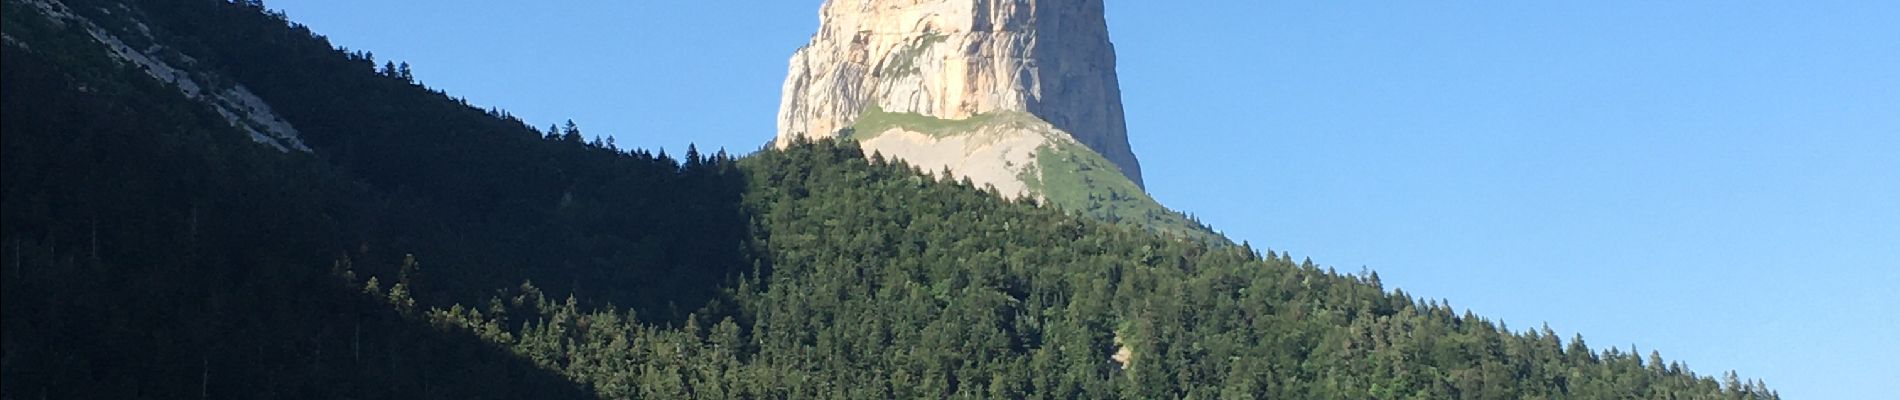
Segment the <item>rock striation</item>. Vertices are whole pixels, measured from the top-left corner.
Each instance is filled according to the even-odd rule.
[[[143,49],[134,48],[118,36],[86,18],[74,13],[71,8],[59,0],[29,0],[24,3],[37,8],[54,23],[71,28],[81,29],[107,48],[111,57],[136,67],[156,79],[171,84],[187,97],[203,102],[226,119],[233,127],[248,133],[254,141],[282,151],[312,152],[303,142],[299,132],[276,113],[272,107],[242,84],[231,83],[218,87],[201,81],[227,80],[209,72],[195,70],[196,60],[160,45],[153,44]],[[154,43],[150,29],[142,23],[133,21],[129,35],[136,35],[139,43]]]
[[[978,182],[995,185],[1005,193],[1026,192],[1023,180],[1036,180],[1035,152],[1055,142],[1078,142],[1107,159],[1138,187],[1142,182],[1140,166],[1128,144],[1113,47],[1109,40],[1101,0],[828,0],[821,6],[819,31],[791,59],[778,118],[778,142],[782,145],[797,137],[835,137],[848,128],[873,139],[861,140],[865,147],[933,170],[945,166]],[[873,127],[860,126],[867,113],[908,123],[880,123]],[[1014,121],[1003,125],[965,123],[989,119]],[[1023,114],[1047,124],[1021,123]],[[946,131],[942,126],[967,126],[967,131]],[[958,138],[967,133],[982,137]]]

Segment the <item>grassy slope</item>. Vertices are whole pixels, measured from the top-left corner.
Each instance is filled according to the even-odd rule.
[[[1022,177],[1031,189],[1043,194],[1052,203],[1070,210],[1078,211],[1111,221],[1135,223],[1156,231],[1209,242],[1222,242],[1227,241],[1207,227],[1176,211],[1166,208],[1154,200],[1124,175],[1106,158],[1078,143],[1066,141],[1059,141],[1040,148],[1037,155],[1038,167],[1037,171],[1025,171]]]
[[[1227,241],[1205,226],[1156,202],[1122,173],[1117,166],[1089,148],[1073,141],[1056,140],[1037,150],[1038,165],[1024,171],[1019,177],[1031,190],[1041,194],[1051,203],[1068,210],[1082,213],[1109,221],[1134,223],[1157,231],[1210,242]],[[896,127],[938,138],[974,132],[992,126],[1008,126],[1017,128],[1055,130],[1052,126],[1030,114],[1022,112],[1005,112],[985,113],[962,119],[944,119],[913,113],[888,112],[875,105],[864,110],[853,126],[851,139],[867,140]]]
[[[944,119],[912,113],[886,111],[875,104],[864,110],[852,126],[854,133],[849,138],[862,141],[876,137],[893,128],[900,128],[938,138],[968,133],[987,127],[996,126],[1006,126],[1026,128],[1043,123],[1038,118],[1023,112],[998,112],[978,114],[965,119]]]

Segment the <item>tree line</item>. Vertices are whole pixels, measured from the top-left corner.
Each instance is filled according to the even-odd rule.
[[[1651,350],[1589,347],[1580,336],[1562,340],[1547,328],[1518,329],[1382,286],[1376,274],[1343,274],[1282,252],[1158,235],[1143,228],[1088,218],[1028,199],[1007,199],[965,181],[939,180],[843,141],[802,142],[749,155],[650,152],[585,138],[574,123],[538,130],[499,110],[474,108],[363,52],[344,49],[254,2],[71,0],[74,10],[125,36],[147,28],[149,40],[197,60],[196,69],[250,87],[300,130],[315,153],[283,153],[258,145],[194,99],[113,60],[86,34],[52,23],[24,2],[7,0],[3,16],[9,41],[0,60],[1,151],[0,232],[5,398],[241,397],[454,398],[881,398],[906,397],[1099,398],[1779,398],[1760,381],[1702,375]]]

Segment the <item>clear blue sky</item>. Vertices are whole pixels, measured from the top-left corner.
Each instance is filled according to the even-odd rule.
[[[1150,190],[1166,204],[1199,216],[1232,236],[1351,271],[1372,267],[1391,285],[1505,321],[1518,331],[1547,323],[1567,336],[1580,331],[1592,345],[1656,349],[1706,375],[1735,369],[1794,398],[1883,398],[1900,378],[1900,202],[1900,1],[1304,2],[1111,0],[1108,5],[1134,150],[1143,162]],[[346,46],[413,63],[421,81],[486,106],[499,106],[542,126],[572,117],[588,134],[612,134],[623,146],[754,150],[774,135],[774,117],[788,56],[815,30],[818,1],[424,2],[273,0],[268,3]]]

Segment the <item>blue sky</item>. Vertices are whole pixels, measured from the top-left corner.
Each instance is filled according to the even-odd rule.
[[[1900,193],[1900,2],[1862,1],[1325,2],[1111,0],[1108,5],[1132,141],[1154,195],[1169,206],[1192,213],[1236,238],[1350,271],[1370,267],[1394,286],[1527,329],[1546,323],[1564,334],[1581,332],[1592,345],[1656,349],[1706,375],[1733,369],[1765,381],[1791,398],[1878,398],[1889,395],[1900,344]],[[567,2],[417,2],[274,0],[269,3],[342,45],[413,63],[420,80],[481,105],[502,107],[540,126],[572,118],[589,134],[613,135],[621,145],[681,151],[687,143],[748,153],[770,139],[788,56],[814,32],[819,1]]]

